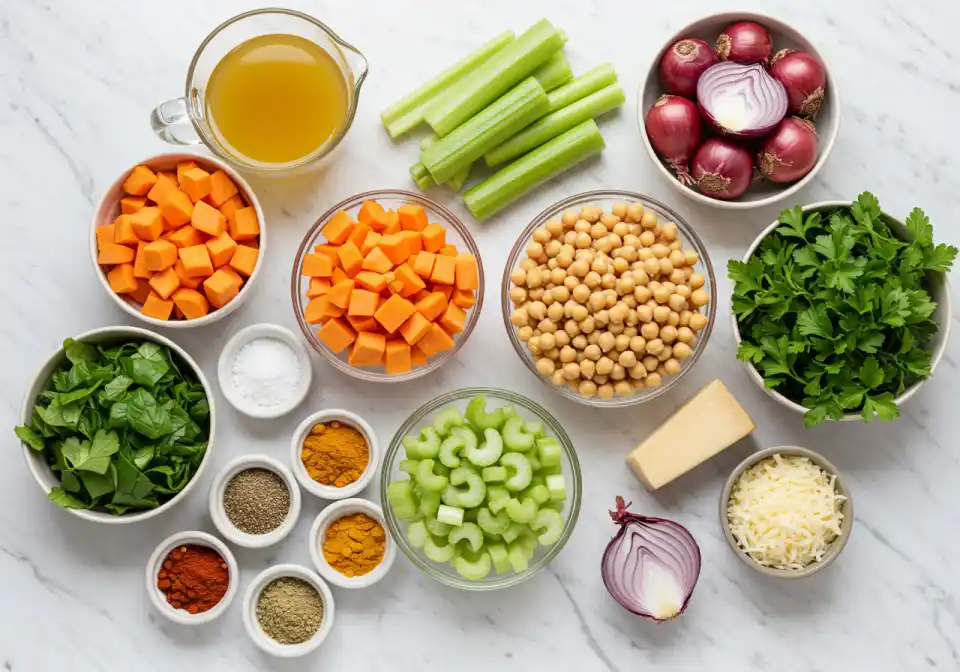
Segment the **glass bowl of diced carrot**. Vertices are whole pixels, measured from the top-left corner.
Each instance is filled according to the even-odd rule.
[[[484,276],[479,250],[467,227],[448,208],[418,194],[397,190],[380,190],[357,194],[335,205],[318,219],[302,240],[292,272],[291,291],[297,321],[307,341],[337,369],[363,380],[398,382],[421,377],[442,366],[466,342],[475,327],[483,302]]]
[[[106,191],[94,215],[89,251],[100,283],[121,309],[152,325],[179,328],[201,326],[219,320],[237,308],[249,293],[249,288],[259,275],[266,239],[262,208],[249,185],[234,169],[217,159],[193,153],[171,153],[148,158],[122,174]]]

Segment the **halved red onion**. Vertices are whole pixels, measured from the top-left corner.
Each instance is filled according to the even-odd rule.
[[[763,66],[758,64],[746,65],[725,61],[708,68],[701,76],[697,85],[697,100],[705,120],[721,134],[741,138],[761,137],[773,129],[786,115],[788,104],[787,94],[782,84],[769,75]]]
[[[770,75],[782,84],[788,94],[788,113],[815,118],[819,112],[823,101],[826,79],[824,65],[810,53],[786,49],[776,52],[771,62]]]
[[[665,621],[680,615],[687,607],[698,579],[701,565],[700,549],[689,531],[680,524],[667,519],[648,517],[628,512],[623,498],[618,496],[616,500],[617,510],[609,513],[620,528],[605,550],[601,565],[602,580],[610,595],[622,606],[633,613],[650,620]]]
[[[754,22],[745,21],[732,24],[718,37],[716,51],[720,60],[727,60],[741,64],[766,63],[772,53],[773,45],[772,37],[766,28]]]
[[[695,103],[683,97],[671,95],[664,95],[653,104],[645,119],[645,130],[656,153],[665,160],[676,173],[679,180],[685,184],[691,184],[692,180],[689,174],[688,165],[689,158],[700,143],[702,136],[701,118]]]
[[[724,138],[710,138],[697,150],[692,162],[692,173],[695,185],[700,192],[710,197],[726,200],[738,197],[746,191],[753,179],[753,161],[749,152],[742,147]]]
[[[660,76],[662,84],[669,93],[692,98],[695,94],[697,82],[701,74],[709,67],[719,61],[711,46],[702,40],[694,38],[685,38],[673,44],[664,54],[660,63]]]
[[[815,164],[818,156],[818,136],[812,123],[798,117],[789,117],[784,119],[774,132],[764,140],[760,150],[757,155],[757,164],[761,177],[775,183],[783,183],[795,181],[808,174]]]

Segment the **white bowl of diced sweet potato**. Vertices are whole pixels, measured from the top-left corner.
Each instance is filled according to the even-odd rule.
[[[90,239],[90,251],[97,277],[109,296],[125,311],[151,325],[178,328],[201,326],[219,320],[239,307],[259,273],[266,241],[262,209],[250,186],[235,170],[216,158],[190,153],[170,153],[147,158],[122,174],[106,191],[94,215]]]

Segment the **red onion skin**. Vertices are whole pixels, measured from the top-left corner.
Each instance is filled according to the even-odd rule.
[[[705,69],[718,62],[718,58],[712,47],[704,41],[696,38],[685,38],[673,44],[664,54],[660,62],[660,80],[666,90],[671,94],[692,98],[695,94],[697,81]]]
[[[753,162],[749,152],[742,147],[722,138],[710,138],[697,150],[692,163],[692,172],[695,184],[700,192],[708,196],[723,200],[733,199],[743,194],[751,184],[753,177]]]
[[[632,504],[626,504],[621,496],[616,497],[617,510],[609,512],[612,519],[621,527],[608,544],[601,561],[602,577],[606,589],[616,601],[628,611],[651,621],[660,622],[678,617],[687,609],[700,572],[701,564],[701,552],[695,540],[686,528],[672,520],[654,517],[649,517],[631,513],[626,509]],[[690,549],[693,553],[694,565],[690,568],[693,575],[693,583],[685,600],[676,614],[669,619],[659,619],[648,613],[638,611],[624,604],[617,595],[618,588],[610,584],[607,574],[603,569],[607,564],[609,557],[615,550],[619,541],[627,531],[627,525],[633,522],[650,525],[659,525],[671,528],[682,535],[691,545]]]
[[[701,115],[710,127],[723,136],[743,140],[763,137],[773,130],[786,114],[788,103],[786,92],[778,81],[772,78],[761,65],[726,64],[720,63],[708,69],[698,81],[697,98]],[[767,104],[772,105],[775,112],[770,118],[769,123],[759,127],[743,129],[735,131],[727,128],[720,123],[709,110],[710,90],[718,78],[726,78],[738,69],[743,73],[751,73],[761,81],[767,82],[764,91],[768,96]]]
[[[818,156],[818,137],[814,127],[809,121],[796,117],[785,118],[771,135],[765,139],[757,156],[757,166],[761,177],[775,183],[784,183],[796,181],[807,175],[816,163]]]
[[[717,54],[720,60],[728,60],[743,64],[766,63],[769,59],[773,49],[773,41],[768,31],[762,26],[754,22],[745,21],[732,24],[717,39]]]
[[[666,95],[659,98],[650,109],[645,120],[645,130],[656,153],[665,160],[676,173],[679,180],[685,184],[691,183],[688,167],[689,158],[702,140],[702,128],[701,119],[696,104],[688,99],[678,96]]]
[[[788,97],[788,110],[790,114],[815,118],[819,112],[823,101],[826,78],[824,66],[817,58],[806,52],[785,49],[777,52],[771,62],[770,74],[785,87]]]

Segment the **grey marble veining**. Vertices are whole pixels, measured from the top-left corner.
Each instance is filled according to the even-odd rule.
[[[372,67],[353,129],[322,174],[309,181],[254,180],[271,232],[264,277],[242,309],[214,327],[170,334],[211,374],[229,333],[252,322],[271,321],[296,329],[287,291],[292,259],[302,233],[320,212],[347,195],[367,189],[410,186],[407,169],[416,153],[414,140],[394,147],[379,125],[378,111],[489,36],[546,16],[570,33],[567,53],[576,72],[611,60],[628,95],[628,105],[601,123],[608,147],[601,158],[570,172],[483,226],[474,223],[490,285],[478,331],[457,358],[428,379],[388,389],[346,378],[314,357],[314,387],[301,409],[280,421],[254,421],[238,416],[218,393],[220,423],[212,473],[235,455],[262,451],[286,460],[289,435],[308,411],[326,406],[345,407],[370,419],[384,443],[417,405],[454,386],[499,385],[529,396],[564,418],[583,462],[583,509],[569,546],[549,568],[521,586],[496,594],[465,594],[437,585],[400,557],[388,579],[365,591],[337,590],[338,624],[319,652],[301,661],[275,661],[260,654],[243,632],[238,603],[217,623],[198,629],[179,628],[154,613],[143,590],[144,563],[157,542],[177,529],[214,530],[206,512],[205,483],[174,511],[138,526],[117,528],[86,524],[49,505],[29,476],[12,433],[24,391],[39,365],[63,338],[102,325],[134,322],[102,295],[85,252],[91,213],[103,189],[131,162],[167,148],[149,131],[148,114],[154,105],[181,92],[186,68],[196,45],[220,21],[254,4],[250,0],[152,3],[8,0],[0,5],[0,201],[4,240],[0,247],[0,419],[0,474],[0,670],[311,670],[590,670],[622,672],[637,670],[960,670],[960,582],[955,565],[960,545],[959,341],[954,337],[936,377],[907,406],[896,424],[830,425],[811,430],[752,386],[736,361],[725,304],[704,358],[676,390],[639,408],[599,413],[559,398],[515,362],[499,315],[497,282],[517,231],[541,208],[570,193],[603,187],[634,189],[669,203],[701,231],[718,272],[720,297],[730,292],[722,270],[780,210],[721,214],[683,199],[652,169],[640,145],[634,93],[662,39],[699,15],[730,8],[702,0],[663,3],[555,0],[287,2],[326,21],[367,55]],[[954,119],[960,100],[960,53],[955,35],[960,5],[942,0],[832,1],[744,0],[737,5],[791,22],[818,44],[843,89],[844,124],[831,160],[796,203],[850,197],[867,188],[894,214],[924,207],[941,239],[960,244],[960,165]],[[857,503],[853,538],[834,568],[804,582],[775,582],[750,571],[728,552],[716,519],[716,499],[729,469],[754,448],[795,443],[822,451],[843,471]],[[599,560],[614,527],[606,513],[618,493],[633,501],[635,510],[675,518],[690,527],[704,551],[703,571],[691,607],[679,620],[656,627],[629,615],[608,597],[599,578]],[[751,438],[655,495],[645,493],[622,462],[625,453],[701,385],[716,377],[724,379],[760,426]],[[238,552],[244,585],[257,571],[280,560],[310,565],[305,536],[321,502],[307,495],[298,529],[276,549]],[[466,217],[457,199],[445,200]]]

